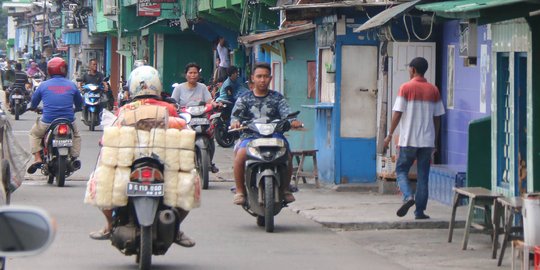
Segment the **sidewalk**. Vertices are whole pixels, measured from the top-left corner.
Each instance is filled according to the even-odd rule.
[[[429,229],[448,228],[451,214],[451,207],[432,200],[429,201],[426,212],[431,218],[427,220],[414,220],[414,206],[404,218],[397,217],[396,212],[401,205],[401,199],[399,195],[381,195],[375,192],[368,186],[359,189],[357,185],[347,185],[333,186],[324,185],[316,189],[312,179],[308,179],[308,184],[299,181],[299,191],[294,194],[297,201],[289,205],[289,209],[305,217],[332,229],[351,230],[378,230],[401,229]],[[220,169],[219,173],[211,175],[210,181],[230,181],[234,187],[232,167],[233,157],[232,149],[217,148],[214,160]],[[466,207],[458,207],[456,219],[456,228],[464,228]]]

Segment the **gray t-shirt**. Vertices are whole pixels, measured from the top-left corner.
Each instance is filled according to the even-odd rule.
[[[205,84],[197,83],[197,86],[194,88],[189,88],[188,83],[182,83],[175,87],[171,96],[181,107],[186,105],[191,102],[207,102],[212,99],[211,95],[207,88]]]

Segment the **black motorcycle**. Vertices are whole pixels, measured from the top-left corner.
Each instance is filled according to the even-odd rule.
[[[9,100],[10,98],[10,113],[14,115],[15,119],[15,120],[19,120],[20,116],[21,115],[25,112],[27,111],[29,102],[30,102],[30,96],[26,89],[24,87],[20,86],[13,86],[10,91]]]
[[[141,269],[145,270],[151,268],[152,255],[164,255],[173,242],[177,235],[180,224],[179,214],[175,208],[169,207],[163,204],[164,188],[164,177],[163,179],[164,166],[157,158],[149,157],[145,157],[135,160],[131,168],[130,181],[127,186],[128,204],[123,207],[115,208],[113,216],[113,226],[110,239],[113,245],[125,255],[136,255],[136,261]]]
[[[79,160],[75,160],[71,157],[70,150],[73,145],[73,127],[70,120],[63,118],[53,120],[46,132],[42,142],[43,150],[40,152],[43,162],[41,169],[42,174],[48,176],[48,183],[51,185],[56,177],[56,183],[58,187],[63,187],[65,183],[65,179],[75,171],[81,168],[81,164]]]
[[[252,121],[244,121],[240,130],[252,134],[257,138],[248,143],[247,148],[247,159],[245,165],[245,175],[246,201],[242,208],[257,219],[257,225],[265,228],[266,232],[273,232],[274,228],[274,216],[278,214],[283,207],[287,205],[284,199],[284,180],[287,176],[289,161],[288,163],[290,153],[286,141],[280,138],[276,138],[274,134],[282,134],[290,130],[291,126],[289,120],[294,118],[301,112],[296,112],[289,115],[284,119],[256,119]]]
[[[224,148],[228,148],[233,146],[235,142],[239,137],[239,132],[229,132],[230,119],[232,108],[234,104],[229,101],[222,100],[219,101],[222,105],[219,112],[219,115],[213,119],[214,131],[214,136],[217,143]]]

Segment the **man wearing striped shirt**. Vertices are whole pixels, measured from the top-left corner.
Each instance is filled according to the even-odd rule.
[[[397,181],[403,196],[403,204],[397,211],[397,216],[402,217],[406,215],[410,207],[416,204],[415,219],[426,219],[430,217],[425,214],[428,198],[428,182],[431,156],[435,147],[436,133],[440,124],[440,118],[445,112],[437,87],[427,81],[424,77],[428,64],[427,60],[421,57],[417,57],[410,62],[409,67],[410,81],[403,84],[400,88],[393,110],[393,114],[390,132],[384,141],[385,148],[387,148],[398,125],[400,123],[399,142],[399,154],[396,166]],[[415,159],[417,163],[417,177],[416,194],[413,194],[408,177],[409,171]]]

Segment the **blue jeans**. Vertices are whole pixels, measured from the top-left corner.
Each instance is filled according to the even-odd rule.
[[[433,148],[429,147],[424,147],[420,148],[416,147],[400,147],[399,155],[396,166],[396,171],[397,181],[400,189],[403,194],[404,201],[414,198],[416,206],[415,215],[419,215],[423,214],[427,206],[428,196],[428,185],[430,166],[430,161]],[[413,194],[408,177],[409,171],[415,159],[417,162],[417,176],[416,195]]]

